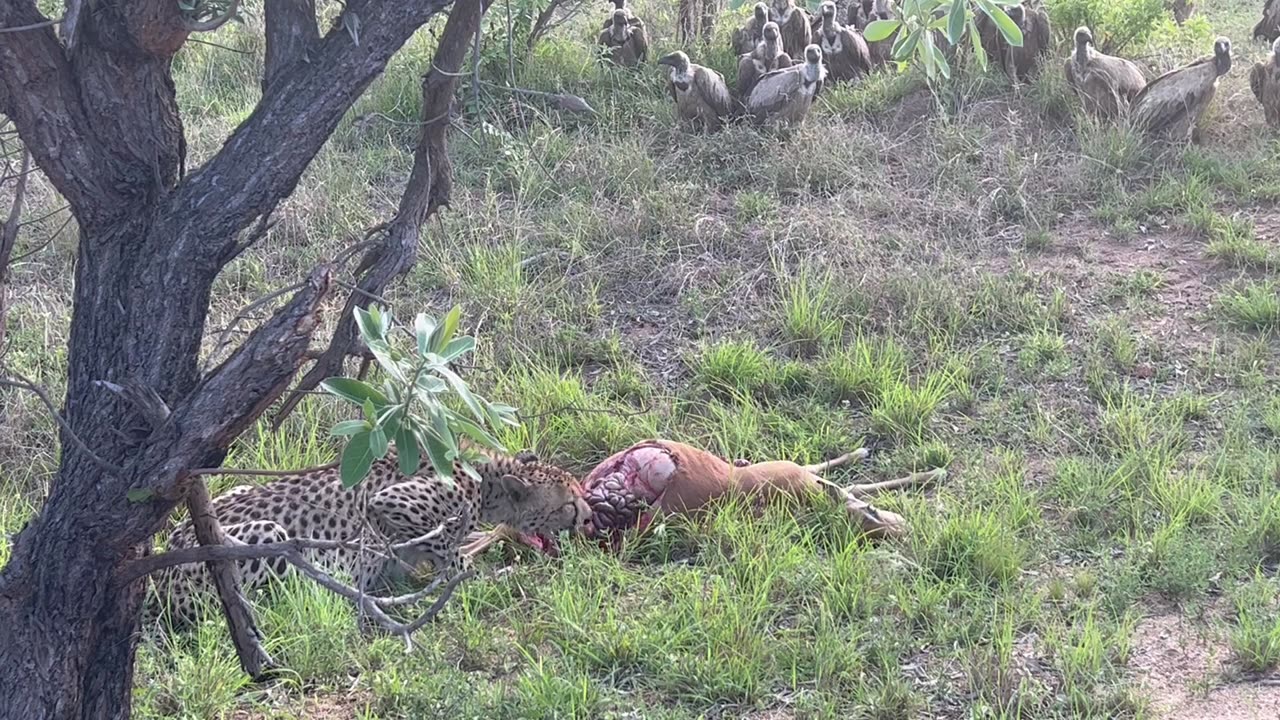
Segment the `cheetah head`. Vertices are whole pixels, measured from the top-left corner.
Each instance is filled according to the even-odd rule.
[[[588,531],[592,510],[583,497],[579,479],[570,473],[553,465],[541,462],[534,456],[517,457],[519,464],[501,476],[500,481],[508,507],[505,514],[510,518],[509,523],[521,534],[524,541],[542,551],[553,553],[557,549],[556,536],[566,531],[575,533]]]

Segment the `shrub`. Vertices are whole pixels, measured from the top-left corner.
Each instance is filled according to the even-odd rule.
[[[1087,25],[1093,33],[1098,51],[1110,54],[1143,46],[1170,15],[1165,6],[1165,0],[1056,0],[1048,5],[1051,23],[1058,32],[1069,34],[1082,25]]]

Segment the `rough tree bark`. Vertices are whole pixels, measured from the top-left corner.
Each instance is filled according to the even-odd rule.
[[[359,45],[339,21],[323,38],[305,29],[274,46],[270,80],[258,106],[211,160],[184,177],[185,144],[170,69],[173,56],[188,38],[173,0],[99,0],[78,19],[74,49],[65,48],[51,26],[0,34],[0,102],[37,164],[70,205],[80,229],[63,414],[68,426],[95,454],[80,451],[63,430],[61,463],[44,506],[18,535],[0,577],[0,718],[128,718],[138,615],[145,582],[113,583],[121,568],[139,554],[192,484],[186,469],[219,464],[233,439],[281,394],[300,365],[330,286],[331,269],[318,269],[300,291],[219,366],[202,377],[197,364],[212,284],[222,268],[246,248],[240,235],[292,192],[300,176],[346,112],[400,46],[450,0],[347,0],[343,12],[359,17]],[[172,411],[164,423],[154,427],[137,408],[102,383],[149,387]],[[0,29],[45,23],[32,0],[0,0]],[[105,471],[103,461],[124,471]]]

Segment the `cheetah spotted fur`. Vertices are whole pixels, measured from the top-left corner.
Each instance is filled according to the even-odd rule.
[[[326,572],[348,574],[359,589],[372,590],[406,566],[416,569],[426,566],[449,577],[466,569],[470,561],[457,542],[482,525],[504,525],[526,535],[548,537],[565,530],[580,531],[589,520],[591,509],[580,496],[579,479],[525,451],[513,457],[487,453],[472,465],[480,480],[467,475],[459,462],[453,468],[454,485],[441,480],[427,460],[411,478],[402,474],[393,450],[388,457],[374,463],[367,477],[353,489],[343,488],[337,467],[311,469],[258,486],[239,486],[213,500],[229,544],[271,543],[300,538],[367,543],[374,548],[418,539],[452,518],[444,533],[397,552],[397,560],[346,550],[304,550],[306,558]],[[204,563],[172,567],[154,575],[156,595],[147,610],[151,621],[166,610],[175,627],[194,622],[199,593],[212,593],[212,584]],[[290,570],[284,558],[239,561],[244,590],[261,588]],[[194,546],[197,542],[188,517],[176,526],[168,541],[169,550]],[[458,533],[458,518],[470,516],[469,524]]]

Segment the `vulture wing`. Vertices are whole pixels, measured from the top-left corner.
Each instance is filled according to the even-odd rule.
[[[797,68],[790,68],[767,73],[758,81],[747,102],[748,110],[759,119],[780,111],[799,94],[803,81],[801,70]]]
[[[721,117],[725,117],[730,114],[732,101],[726,84],[722,76],[718,73],[708,68],[699,66],[693,74],[693,87],[705,102]]]
[[[745,54],[740,57],[738,65],[738,77],[737,90],[739,97],[745,100],[750,94],[760,76],[760,72],[758,70],[752,55]]]
[[[1136,122],[1150,131],[1158,133],[1186,119],[1187,115],[1200,110],[1212,94],[1215,81],[1217,77],[1212,58],[1204,58],[1183,68],[1169,72],[1152,81],[1136,97],[1133,104]]]
[[[636,62],[643,62],[646,60],[649,46],[646,30],[643,22],[637,18],[633,18],[630,22],[632,29],[630,39]]]
[[[871,70],[871,60],[868,45],[862,37],[845,26],[838,32],[843,51],[851,64],[859,74],[868,74]]]
[[[1264,62],[1256,62],[1251,71],[1249,77],[1250,86],[1253,93],[1260,103],[1264,101],[1265,66]]]

